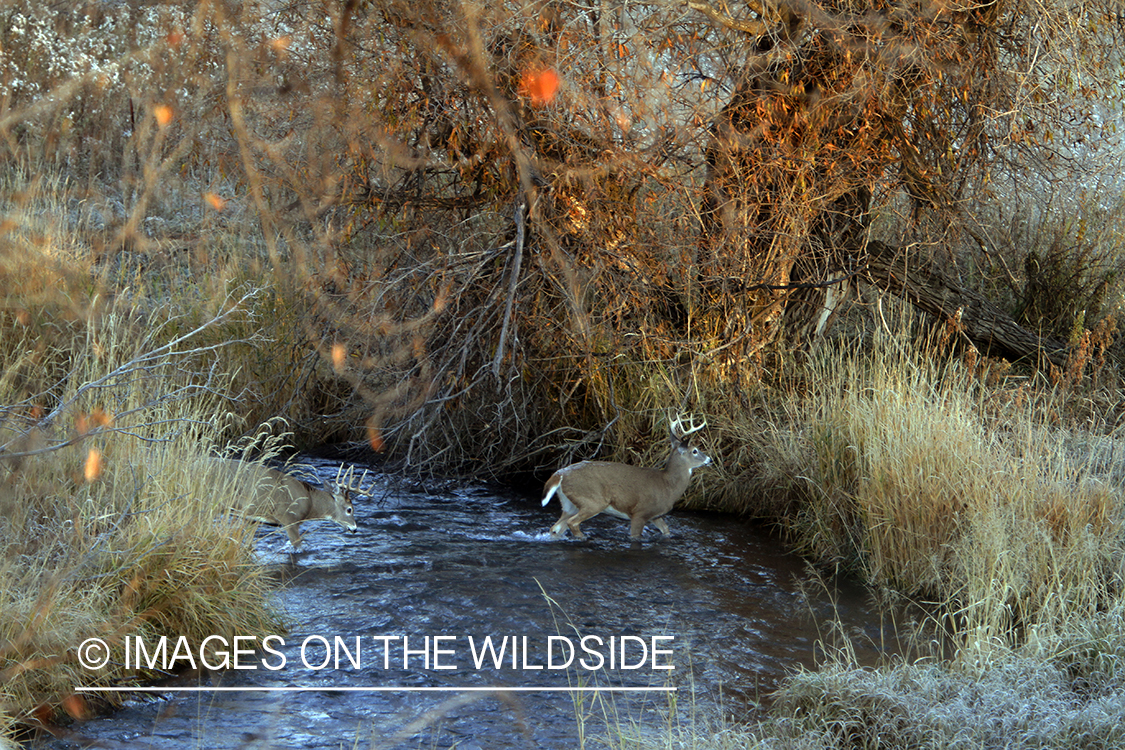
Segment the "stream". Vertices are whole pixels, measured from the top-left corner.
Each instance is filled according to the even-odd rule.
[[[264,651],[244,653],[238,670],[193,673],[161,685],[165,692],[131,693],[121,711],[72,726],[65,736],[37,740],[33,747],[55,750],[78,748],[554,748],[599,747],[608,725],[644,732],[704,717],[752,721],[784,675],[814,665],[834,619],[851,635],[861,663],[875,663],[882,642],[880,620],[862,585],[835,580],[833,592],[808,582],[805,563],[766,532],[734,517],[674,511],[669,517],[672,538],[659,538],[650,527],[641,545],[630,543],[627,522],[601,514],[583,524],[589,542],[551,540],[548,530],[558,516],[558,505],[541,508],[538,497],[478,486],[443,486],[438,490],[403,491],[377,477],[356,505],[359,530],[350,533],[328,520],[303,523],[303,550],[292,555],[284,532],[262,526],[257,539],[260,559],[282,583],[277,597],[288,626]],[[316,461],[320,476],[335,477],[336,463]]]

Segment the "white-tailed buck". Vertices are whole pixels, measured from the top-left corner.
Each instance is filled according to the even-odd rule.
[[[563,513],[550,532],[556,538],[564,536],[567,527],[577,539],[586,539],[579,527],[582,522],[602,512],[630,521],[630,537],[639,541],[645,525],[651,521],[664,536],[670,533],[666,522],[662,517],[669,512],[688,487],[693,469],[710,463],[710,457],[688,443],[688,436],[706,426],[705,422],[686,431],[682,431],[682,420],[673,420],[670,430],[671,452],[664,469],[643,468],[617,462],[585,461],[567,466],[555,472],[546,483],[542,503],[545,507],[553,496],[558,496]]]
[[[301,522],[322,519],[332,520],[350,530],[357,529],[351,497],[354,489],[351,485],[352,469],[338,472],[335,493],[313,487],[308,483],[275,469],[260,464],[220,458],[213,460],[223,472],[236,481],[235,489],[238,497],[234,509],[248,519],[283,527],[294,549],[301,547],[302,537],[299,528]]]

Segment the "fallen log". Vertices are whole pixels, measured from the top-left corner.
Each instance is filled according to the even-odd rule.
[[[1059,341],[1039,335],[1019,325],[1011,316],[979,293],[962,287],[921,254],[872,240],[867,246],[867,274],[874,285],[908,301],[916,307],[942,319],[957,318],[964,334],[982,353],[1011,360],[1029,359],[1038,364],[1044,359],[1064,369],[1067,365],[1070,348]]]

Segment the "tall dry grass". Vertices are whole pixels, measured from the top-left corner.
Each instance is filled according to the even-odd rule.
[[[1067,423],[1068,402],[1080,394],[1018,378],[990,384],[959,358],[943,358],[898,339],[883,339],[871,350],[853,346],[821,350],[811,365],[807,391],[784,400],[775,419],[753,437],[762,450],[759,494],[769,487],[786,502],[785,527],[797,546],[813,557],[857,570],[873,583],[944,605],[959,635],[968,641],[1019,640],[1029,629],[1061,624],[1076,616],[1090,616],[1116,603],[1125,573],[1125,447],[1119,438]]]
[[[248,313],[254,290],[221,299],[201,322],[169,301],[124,290],[109,293],[90,268],[88,254],[56,223],[58,212],[20,222],[0,239],[0,273],[5,291],[0,329],[0,734],[66,713],[81,717],[98,708],[73,692],[75,687],[104,685],[149,676],[123,668],[120,648],[123,635],[186,637],[196,644],[207,636],[273,632],[282,626],[270,602],[270,585],[253,556],[253,527],[229,516],[232,490],[214,482],[197,460],[225,442],[238,419],[228,417],[237,407],[231,378],[219,363],[224,346],[251,346],[250,339],[207,340],[206,334]],[[109,666],[96,672],[82,670],[75,648],[91,637],[103,638],[115,652]],[[41,196],[27,198],[23,211],[33,208]],[[8,217],[27,216],[9,204]]]

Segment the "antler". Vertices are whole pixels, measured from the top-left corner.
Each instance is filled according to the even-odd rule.
[[[366,468],[357,483],[354,478],[354,465],[348,466],[346,470],[342,464],[338,470],[335,480],[335,483],[340,490],[346,489],[356,493],[360,492],[368,473]]]
[[[688,436],[706,427],[707,423],[705,419],[697,426],[693,415],[686,415],[691,428],[687,430],[683,430],[683,417],[677,417],[671,420],[670,430],[682,440],[686,439]]]

